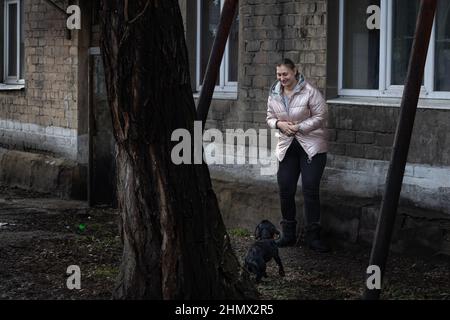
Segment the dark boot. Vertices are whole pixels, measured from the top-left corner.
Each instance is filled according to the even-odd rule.
[[[296,242],[296,230],[297,222],[294,220],[291,221],[287,220],[282,220],[280,223],[282,230],[282,234],[280,238],[281,239],[276,240],[276,245],[279,247],[283,247],[294,246]]]
[[[306,227],[305,243],[308,248],[314,251],[316,251],[322,253],[329,252],[330,248],[320,239],[320,235],[321,227],[320,225],[316,223]]]

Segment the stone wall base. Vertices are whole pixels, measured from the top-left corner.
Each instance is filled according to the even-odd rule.
[[[86,199],[86,168],[73,161],[61,158],[52,157],[45,155],[5,149],[0,148],[0,185],[3,185],[50,194],[65,199],[77,199],[82,200]]]

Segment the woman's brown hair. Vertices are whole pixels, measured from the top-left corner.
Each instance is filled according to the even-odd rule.
[[[278,67],[282,65],[286,66],[292,70],[293,71],[296,70],[296,76],[295,74],[295,76],[298,81],[300,74],[297,68],[297,70],[296,69],[296,66],[293,61],[287,58],[284,58],[277,64],[277,68]]]

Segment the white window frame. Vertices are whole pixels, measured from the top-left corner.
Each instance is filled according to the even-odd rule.
[[[384,97],[389,98],[402,97],[404,85],[391,85],[392,40],[393,22],[393,1],[387,0],[380,0],[380,15],[381,19],[380,28],[380,47],[379,70],[379,89],[343,89],[344,29],[344,0],[339,0],[339,42],[338,89],[338,94],[341,96]],[[434,91],[435,32],[436,18],[433,24],[431,38],[426,63],[424,77],[424,85],[421,87],[420,98],[439,99],[450,99],[450,91]]]
[[[23,26],[22,27],[21,14],[21,0],[5,0],[4,3],[4,65],[4,69],[3,82],[6,84],[24,84],[25,80],[20,78],[21,68],[24,66],[21,66],[21,62],[20,39]],[[17,46],[16,50],[17,76],[13,77],[8,76],[9,72],[9,41],[10,43],[9,34],[9,5],[17,4],[17,10],[16,14],[17,28],[16,40]]]
[[[228,75],[229,65],[229,41],[227,40],[226,46],[224,51],[224,55],[221,63],[219,75],[219,85],[215,85],[215,92],[225,92],[236,93],[238,86],[238,82],[234,81],[228,81],[229,73]],[[200,82],[201,68],[200,70],[201,64],[201,12],[202,0],[197,0],[197,25],[196,48],[196,90],[200,91],[202,86]],[[225,0],[220,0],[221,11],[222,11]]]

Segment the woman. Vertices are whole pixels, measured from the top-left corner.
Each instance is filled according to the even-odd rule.
[[[304,200],[305,227],[306,231],[305,236],[306,245],[311,249],[321,252],[326,252],[330,249],[320,240],[320,209],[319,190],[320,182],[326,163],[328,147],[326,126],[327,118],[327,106],[320,92],[305,80],[291,60],[285,58],[277,67],[277,80],[271,88],[268,100],[267,123],[271,128],[281,130],[275,154],[279,161],[279,167],[277,175],[280,197],[282,216],[281,226],[282,230],[282,237],[277,241],[278,247],[293,246],[296,241],[296,216],[295,195],[300,174],[302,178],[302,185]]]

